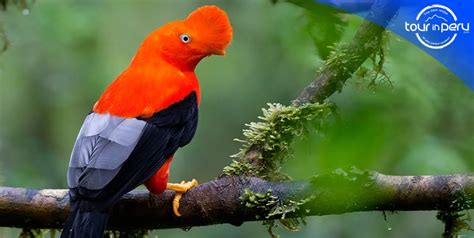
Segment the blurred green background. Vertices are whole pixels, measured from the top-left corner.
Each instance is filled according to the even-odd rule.
[[[196,7],[206,4],[216,4],[227,11],[234,28],[234,39],[225,57],[213,57],[205,59],[196,70],[201,83],[202,97],[199,128],[192,143],[178,152],[172,167],[171,181],[195,178],[202,182],[215,178],[230,161],[229,155],[236,152],[240,145],[231,139],[240,137],[244,123],[256,120],[266,102],[289,103],[315,76],[316,70],[322,63],[313,42],[314,35],[329,33],[318,32],[318,28],[307,31],[311,18],[304,9],[288,3],[273,4],[268,0],[223,1],[61,1],[44,0],[33,3],[29,15],[23,15],[21,10],[13,6],[1,13],[1,23],[10,42],[8,50],[0,55],[0,186],[40,188],[65,188],[69,154],[83,119],[106,86],[127,66],[139,44],[147,34],[167,21],[183,18]],[[470,172],[474,170],[474,93],[461,81],[428,55],[404,40],[391,34],[385,69],[393,84],[381,83],[374,89],[367,86],[368,82],[354,79],[349,80],[342,93],[332,96],[331,100],[337,103],[342,121],[328,129],[324,139],[319,135],[311,135],[294,143],[295,157],[285,165],[285,169],[293,178],[302,179],[317,173],[354,165],[361,169],[374,170],[387,174],[410,175],[440,174]],[[389,215],[386,222],[381,212],[372,212],[307,218],[308,224],[295,234],[277,228],[277,233],[285,237],[439,237],[444,227],[435,217],[436,212],[405,212]],[[268,237],[266,230],[259,222],[251,222],[238,227],[227,225],[196,227],[187,232],[179,229],[161,230],[154,232],[152,237]],[[342,41],[348,42],[361,22],[359,17],[345,16],[347,23],[342,36]],[[19,229],[1,228],[0,237],[18,237]],[[462,232],[473,237],[473,232]]]

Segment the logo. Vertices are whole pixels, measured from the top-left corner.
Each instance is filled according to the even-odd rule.
[[[459,34],[469,33],[470,23],[468,22],[461,22],[452,10],[444,5],[436,4],[423,8],[417,15],[415,23],[405,22],[405,30],[409,32],[414,32],[419,42],[426,47],[433,49],[442,49],[453,43],[458,35]]]

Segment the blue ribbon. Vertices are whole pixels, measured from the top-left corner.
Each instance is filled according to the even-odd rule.
[[[474,91],[474,1],[469,0],[386,0],[395,2],[400,8],[397,15],[391,21],[386,28],[411,42],[432,56],[446,67],[458,77],[465,82],[468,87]],[[384,17],[378,18],[370,17],[369,11],[375,0],[314,0],[314,1],[340,9],[346,12],[358,15],[375,23],[382,26],[387,25],[383,21]]]

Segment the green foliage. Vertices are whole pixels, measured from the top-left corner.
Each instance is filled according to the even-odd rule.
[[[244,140],[237,139],[235,140],[244,144],[238,153],[231,157],[238,158],[229,165],[223,169],[224,173],[228,175],[251,175],[260,177],[271,180],[285,180],[289,178],[281,171],[281,165],[292,156],[291,144],[295,138],[301,137],[308,131],[309,127],[317,130],[321,129],[323,124],[334,108],[332,104],[327,103],[323,104],[307,104],[300,107],[290,106],[275,103],[273,104],[268,104],[269,109],[262,109],[263,115],[258,118],[262,121],[245,124],[248,128],[243,130]],[[245,159],[249,151],[257,148],[261,155],[255,166]]]
[[[339,42],[342,37],[344,30],[347,25],[347,19],[341,10],[322,4],[313,1],[299,0],[287,0],[285,1],[305,9],[305,13],[307,20],[306,30],[311,37],[319,55],[323,59],[327,59],[331,52],[331,47],[338,42]]]

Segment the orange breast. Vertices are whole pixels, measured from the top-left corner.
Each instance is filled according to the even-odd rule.
[[[146,186],[150,193],[157,195],[163,193],[166,188],[168,181],[169,171],[171,162],[172,162],[173,157],[169,157],[164,164],[149,180],[145,182],[145,186]]]

